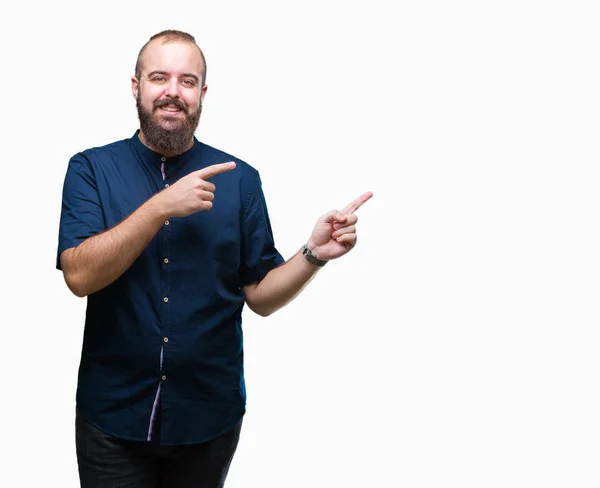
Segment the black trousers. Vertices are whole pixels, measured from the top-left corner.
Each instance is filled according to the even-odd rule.
[[[111,436],[96,428],[76,414],[76,447],[81,488],[222,488],[238,443],[242,420],[233,429],[206,443],[180,446],[162,446],[155,442],[143,442],[123,440]]]

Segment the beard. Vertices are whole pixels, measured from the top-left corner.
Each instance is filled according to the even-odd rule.
[[[192,139],[197,128],[202,110],[202,102],[200,101],[199,106],[196,112],[190,113],[188,106],[178,99],[165,99],[154,101],[152,112],[144,108],[141,101],[141,90],[137,95],[136,103],[140,125],[146,143],[160,152],[180,154],[187,149]],[[157,114],[159,108],[166,105],[172,105],[183,111],[186,116],[183,120],[178,117],[171,117]],[[158,119],[163,118],[162,122]]]

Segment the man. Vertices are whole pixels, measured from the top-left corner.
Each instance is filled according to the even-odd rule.
[[[330,211],[320,218],[302,250],[286,262],[276,249],[258,172],[247,163],[198,141],[194,136],[207,90],[205,57],[191,35],[178,31],[164,31],[152,37],[140,51],[132,84],[141,126],[131,138],[76,154],[69,162],[64,185],[57,264],[74,295],[88,298],[83,346],[77,389],[76,444],[81,485],[85,488],[105,486],[156,487],[222,487],[237,445],[245,406],[241,314],[245,302],[256,313],[266,317],[292,300],[327,261],[346,254],[356,244],[356,210],[373,195],[367,192],[341,211]]]

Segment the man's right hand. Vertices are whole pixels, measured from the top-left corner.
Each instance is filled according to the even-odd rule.
[[[200,211],[211,210],[214,197],[215,185],[206,180],[218,174],[228,171],[233,170],[236,166],[235,162],[228,162],[210,166],[191,173],[180,179],[175,183],[159,193],[154,198],[159,205],[166,218],[177,217],[184,217]]]

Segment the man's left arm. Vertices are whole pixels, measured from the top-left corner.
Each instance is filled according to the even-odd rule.
[[[271,270],[261,281],[247,285],[243,287],[246,294],[246,302],[251,310],[262,316],[267,316],[291,302],[307,285],[321,268],[323,263],[340,257],[348,253],[357,243],[356,226],[358,219],[355,213],[358,208],[373,196],[372,192],[367,192],[356,199],[341,211],[333,210],[319,218],[306,245],[316,260],[321,261],[321,265],[310,263],[301,250],[285,263]]]

